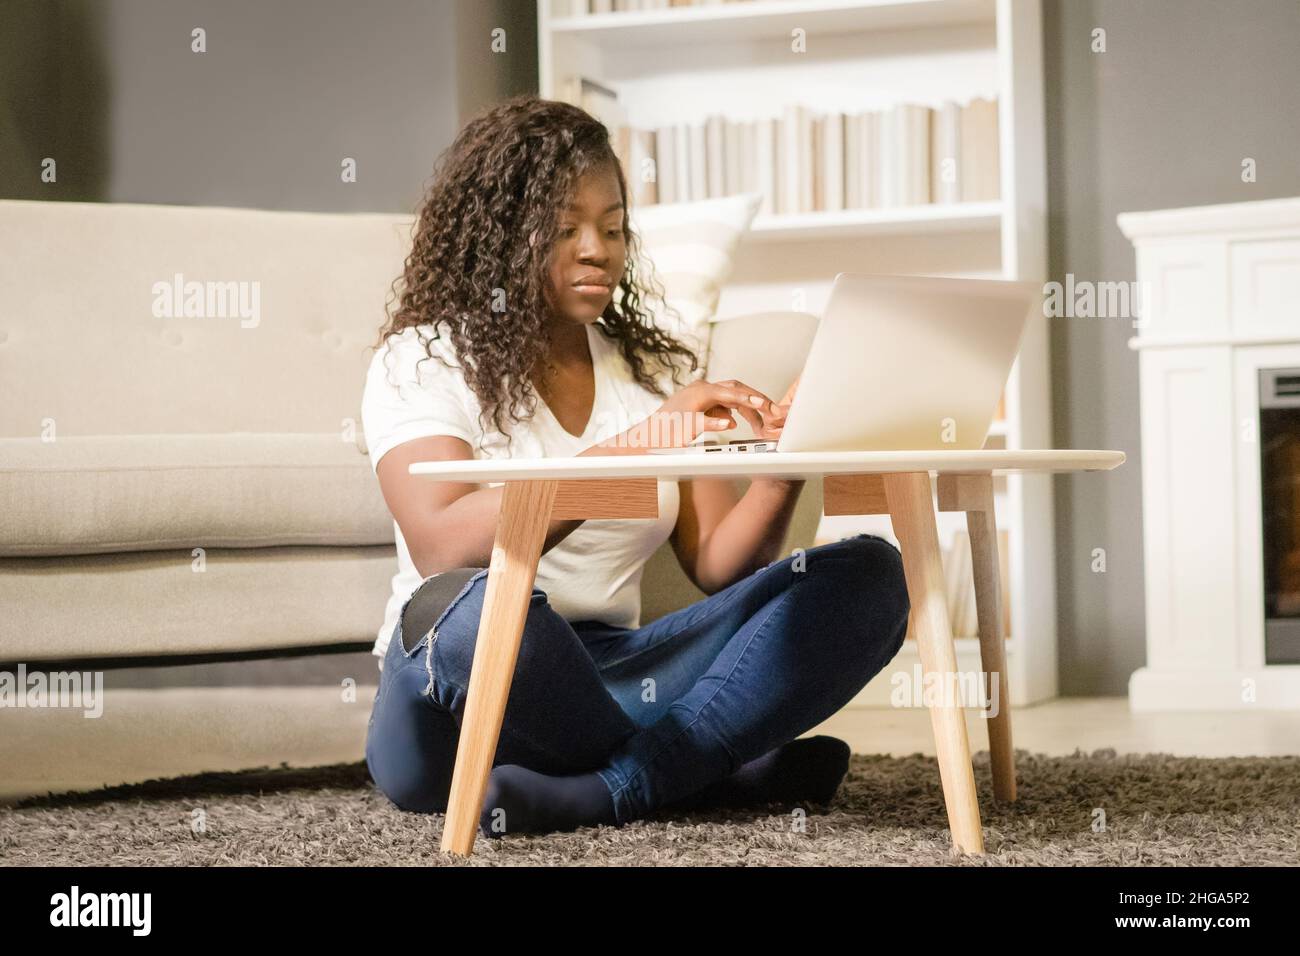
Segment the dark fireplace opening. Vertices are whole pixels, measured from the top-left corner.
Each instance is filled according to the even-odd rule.
[[[1300,368],[1259,370],[1260,404],[1260,449],[1266,664],[1300,664]]]

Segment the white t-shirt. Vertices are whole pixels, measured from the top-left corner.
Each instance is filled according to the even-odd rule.
[[[362,401],[362,423],[372,470],[389,450],[413,439],[444,434],[464,439],[478,458],[570,457],[646,418],[665,401],[636,382],[617,344],[593,325],[586,326],[595,374],[595,402],[585,433],[578,438],[565,430],[539,396],[534,418],[504,425],[513,435],[513,446],[488,420],[486,433],[479,423],[480,404],[465,380],[446,329],[434,340],[432,324],[417,327],[422,340],[431,340],[432,359],[414,327],[390,338],[376,351],[367,374]],[[631,628],[640,627],[640,583],[645,562],[669,537],[676,523],[680,499],[676,481],[660,480],[658,484],[659,515],[657,519],[590,519],[540,558],[535,585],[547,593],[550,605],[568,621],[593,620]],[[414,565],[400,529],[394,521],[398,566],[373,652],[382,661],[404,602],[424,580]],[[658,380],[669,395],[677,388],[666,371]]]

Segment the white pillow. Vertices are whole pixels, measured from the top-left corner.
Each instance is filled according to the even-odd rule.
[[[662,311],[657,302],[647,303],[657,324],[695,349],[700,360],[701,373],[708,354],[710,323],[717,307],[721,290],[731,273],[740,238],[749,228],[762,200],[761,193],[745,193],[726,197],[690,202],[634,206],[630,214],[631,225],[641,240],[640,274],[652,274],[663,287],[665,303],[675,308],[680,318]],[[616,292],[615,301],[621,301],[621,291]]]

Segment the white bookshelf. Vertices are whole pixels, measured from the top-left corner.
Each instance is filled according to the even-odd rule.
[[[790,214],[761,214],[755,218],[749,238],[752,242],[786,242],[799,240],[846,239],[881,235],[979,231],[995,232],[1000,230],[1002,219],[1000,201],[950,204],[928,204],[878,209],[856,209]]]
[[[539,0],[539,86],[542,96],[557,97],[564,77],[579,73],[615,90],[632,126],[643,128],[701,120],[714,113],[739,121],[779,115],[782,103],[797,102],[821,111],[874,111],[902,101],[926,104],[997,97],[1001,193],[996,201],[760,215],[742,246],[733,275],[720,300],[718,318],[786,307],[820,314],[834,275],[841,271],[944,275],[1046,281],[1046,190],[1040,0],[769,0],[556,17],[552,0]],[[1051,476],[1013,475],[995,479],[997,522],[1008,534],[1011,629],[1007,644],[1011,700],[1018,706],[1054,697],[1057,692],[1055,569]],[[989,435],[988,447],[1051,448],[1050,391],[1046,319],[1035,315],[1005,391],[1006,417]],[[853,705],[886,705],[894,671],[909,672],[917,658],[911,641],[900,656],[859,695]],[[821,537],[832,539],[861,529],[894,539],[887,518],[823,518]],[[957,638],[959,667],[979,669],[978,642],[974,637]],[[945,548],[965,522],[964,515],[940,513],[939,532]],[[789,41],[793,28],[804,30],[807,52],[792,54]]]
[[[759,0],[755,3],[731,2],[650,10],[551,17],[551,29],[557,33],[583,34],[593,43],[606,45],[609,49],[636,47],[661,48],[665,44],[782,38],[788,35],[791,15],[811,33],[896,29],[987,21],[993,19],[993,0],[857,0]]]

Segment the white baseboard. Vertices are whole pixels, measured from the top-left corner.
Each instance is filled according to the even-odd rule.
[[[1145,666],[1134,672],[1129,681],[1130,709],[1134,711],[1215,711],[1300,710],[1300,665],[1275,665],[1256,669],[1229,671],[1157,671]]]

